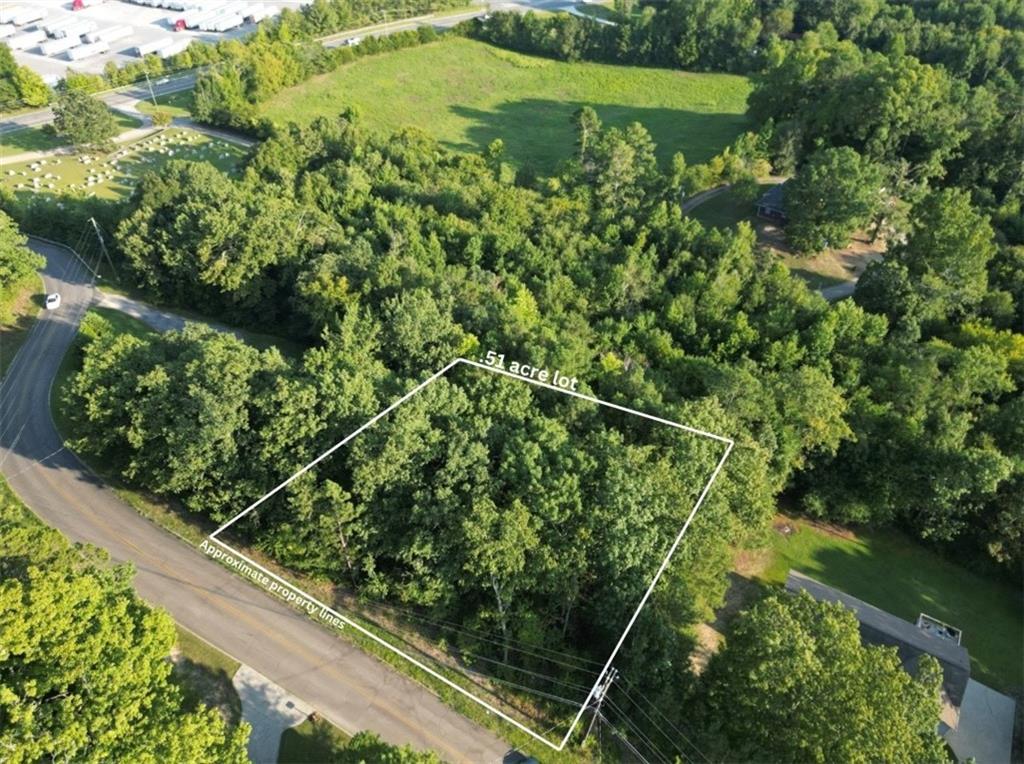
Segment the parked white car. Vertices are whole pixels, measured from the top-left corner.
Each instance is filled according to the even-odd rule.
[[[61,301],[61,297],[59,293],[53,293],[46,296],[45,306],[47,310],[54,310],[60,307]]]

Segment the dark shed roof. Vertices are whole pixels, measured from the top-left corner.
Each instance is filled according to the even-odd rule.
[[[786,589],[791,592],[805,591],[816,600],[841,604],[853,611],[859,621],[862,640],[865,644],[895,646],[903,666],[912,674],[916,672],[918,659],[923,654],[933,655],[939,662],[943,671],[943,688],[951,704],[956,708],[960,707],[970,675],[970,663],[968,651],[964,647],[944,638],[927,633],[911,623],[838,590],[825,585],[798,572],[792,570],[787,577]]]
[[[783,182],[772,186],[761,196],[757,203],[758,207],[784,213],[785,209],[785,196],[784,187],[787,183]]]

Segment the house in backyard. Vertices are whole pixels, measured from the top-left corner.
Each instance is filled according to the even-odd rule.
[[[795,571],[790,571],[786,581],[786,588],[790,593],[806,592],[817,601],[839,603],[853,612],[859,621],[861,639],[864,644],[894,647],[905,670],[915,675],[920,657],[927,654],[937,659],[943,674],[939,731],[960,761],[972,758],[979,764],[1010,764],[1014,715],[1014,700],[970,679],[970,659],[967,649],[960,645],[960,631],[922,613],[916,624],[909,622]]]
[[[758,217],[782,223],[786,222],[788,218],[785,211],[785,182],[773,186],[762,195],[757,202],[756,207],[756,213]]]

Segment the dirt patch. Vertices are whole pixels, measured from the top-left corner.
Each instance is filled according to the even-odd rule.
[[[716,611],[714,620],[709,623],[698,624],[694,629],[696,644],[689,657],[692,669],[698,675],[705,669],[712,656],[719,650],[725,639],[725,633],[731,622],[739,612],[745,609],[761,595],[763,587],[751,579],[735,571],[729,573],[729,585],[726,591],[724,604]]]
[[[776,518],[772,525],[773,531],[781,535],[788,537],[794,534],[797,530],[796,524],[785,518]]]
[[[846,247],[826,251],[809,257],[795,253],[789,246],[786,240],[784,228],[773,222],[759,219],[755,225],[758,241],[777,256],[796,274],[805,278],[817,288],[847,281],[856,281],[871,262],[881,260],[886,250],[886,242],[880,238],[873,242],[867,233],[858,231]]]
[[[850,529],[831,523],[808,519],[802,520],[806,525],[831,536],[847,540],[853,541],[857,539],[856,534]]]
[[[701,623],[697,625],[694,630],[696,642],[695,646],[689,657],[691,668],[696,675],[700,675],[706,668],[711,658],[720,648],[724,640],[723,634],[710,625]]]
[[[743,550],[737,553],[734,562],[734,571],[740,576],[747,579],[753,579],[758,577],[764,571],[771,560],[771,550],[767,548],[761,548],[763,549]]]

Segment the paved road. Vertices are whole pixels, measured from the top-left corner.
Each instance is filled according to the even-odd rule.
[[[32,161],[53,156],[74,155],[78,152],[73,146],[61,146],[56,148],[24,152],[0,156],[0,160],[6,165],[23,162]],[[152,134],[157,129],[148,124],[146,119],[146,125],[130,129],[113,138],[113,143],[118,144],[133,142],[144,138]]]
[[[150,98],[150,91],[145,81],[116,90],[108,91],[98,96],[113,109],[124,111],[139,101]],[[47,108],[6,118],[0,124],[0,135],[27,127],[37,127],[53,121],[52,109]],[[153,81],[153,93],[158,96],[191,89],[195,85],[196,74],[193,70],[182,74]]]
[[[476,726],[438,700],[423,687],[402,676],[203,556],[200,552],[141,517],[92,474],[65,448],[52,420],[48,403],[50,388],[62,357],[74,338],[82,316],[96,296],[85,267],[68,250],[34,240],[30,246],[48,258],[43,277],[47,290],[62,293],[62,307],[39,318],[0,387],[0,470],[14,490],[37,515],[73,540],[105,547],[116,561],[131,561],[136,568],[135,588],[144,599],[169,611],[177,621],[316,708],[325,717],[346,731],[374,730],[388,741],[432,749],[448,760],[478,763],[502,761],[509,747],[491,733]]]
[[[681,200],[680,209],[685,215],[705,202],[722,194],[731,189],[731,184],[726,183],[698,193],[688,198],[681,193]]]
[[[819,292],[826,300],[833,302],[853,295],[856,289],[857,283],[857,279],[821,288]]]
[[[335,33],[322,39],[324,47],[338,47],[351,37],[382,36],[430,25],[440,30],[450,28],[463,21],[494,11],[510,11],[524,13],[528,11],[572,11],[576,8],[573,0],[520,0],[511,2],[492,2],[485,6],[463,13],[444,16],[424,16]],[[145,81],[102,93],[98,96],[113,109],[130,113],[137,113],[135,106],[138,102],[150,99],[153,95],[158,96],[193,89],[199,69],[151,80],[152,92],[149,84]],[[53,112],[47,108],[9,117],[0,122],[0,135],[26,127],[37,127],[53,121]]]
[[[182,330],[185,326],[188,319],[178,314],[160,309],[139,300],[117,294],[97,292],[98,307],[110,308],[126,314],[141,321],[154,329],[162,331]],[[212,321],[206,321],[205,324],[220,332],[224,332],[233,334],[241,339],[245,339],[244,333]]]

